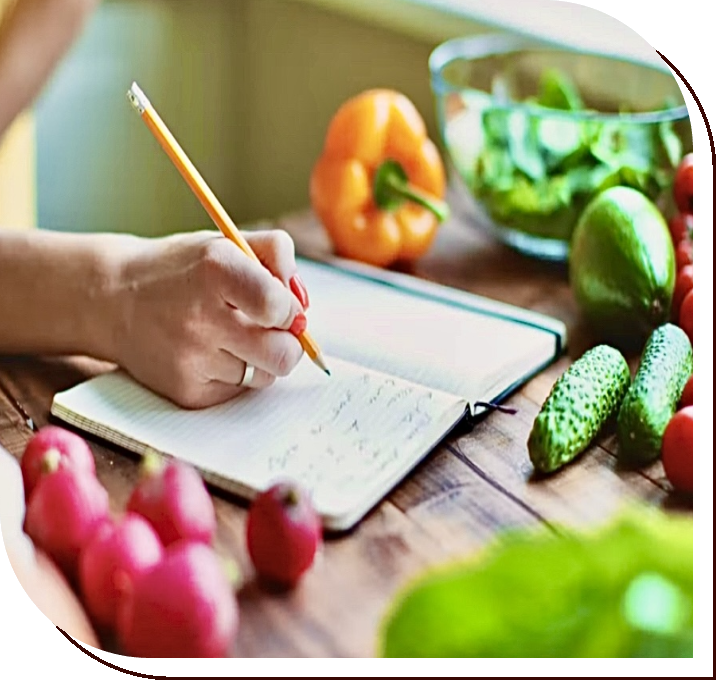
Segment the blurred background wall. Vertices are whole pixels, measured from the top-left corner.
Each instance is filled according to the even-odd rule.
[[[39,225],[60,229],[91,229],[128,230],[149,234],[194,228],[207,222],[204,212],[126,100],[125,91],[135,78],[236,222],[274,216],[307,204],[309,167],[319,152],[329,117],[344,99],[366,87],[379,85],[397,87],[413,98],[426,116],[433,117],[426,63],[432,44],[307,4],[290,0],[105,0],[77,47],[66,60],[37,106]]]
[[[39,226],[62,230],[119,230],[152,235],[209,226],[206,215],[124,97],[129,86],[136,79],[237,223],[273,217],[308,205],[308,177],[332,114],[345,99],[367,87],[395,87],[409,96],[423,113],[434,138],[436,134],[427,63],[429,52],[444,38],[492,30],[498,25],[519,32],[546,32],[560,42],[610,39],[623,52],[631,49],[649,57],[656,54],[636,33],[613,19],[583,6],[549,0],[451,0],[439,3],[434,0],[105,0],[35,106],[34,123],[28,118],[15,134],[22,142],[26,167],[17,166],[24,177],[26,223],[35,217],[26,205],[34,205]],[[38,194],[26,177],[36,172]]]

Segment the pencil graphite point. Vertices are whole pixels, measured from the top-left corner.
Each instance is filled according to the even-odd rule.
[[[330,371],[326,365],[324,360],[322,354],[319,353],[312,361],[325,373],[329,376],[331,375]]]

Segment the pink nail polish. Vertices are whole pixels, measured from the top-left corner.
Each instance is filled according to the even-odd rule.
[[[290,279],[289,283],[290,289],[305,310],[309,308],[309,298],[307,290],[302,280],[298,274],[296,274]]]
[[[289,329],[289,330],[294,336],[299,337],[305,330],[307,326],[307,319],[305,315],[300,311],[296,316],[294,320]]]

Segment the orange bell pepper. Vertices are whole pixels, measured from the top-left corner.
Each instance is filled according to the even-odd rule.
[[[443,200],[445,192],[445,170],[437,148],[427,135],[425,124],[416,108],[406,96],[392,90],[377,89],[364,92],[345,102],[338,110],[329,125],[323,150],[312,171],[310,182],[311,206],[326,230],[338,255],[378,266],[388,266],[399,261],[412,261],[426,253],[433,241],[440,222],[447,218],[449,211]]]

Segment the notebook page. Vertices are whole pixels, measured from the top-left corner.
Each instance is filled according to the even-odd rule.
[[[184,411],[136,383],[121,371],[105,374],[55,396],[52,412],[64,419],[94,422],[96,431],[108,430],[188,462],[209,473],[237,482],[249,495],[268,486],[275,479],[289,477],[301,481],[312,494],[318,511],[340,525],[349,517],[356,520],[376,502],[451,429],[464,413],[465,403],[450,395],[358,367],[330,357],[331,377],[323,375],[305,356],[293,373],[266,390],[250,391],[227,403],[197,411]]]
[[[554,333],[528,324],[435,301],[305,260],[300,265],[302,278],[310,291],[312,303],[308,316],[311,332],[320,342],[325,351],[347,360],[461,396],[471,401],[494,397],[529,371],[555,356],[556,338]]]

